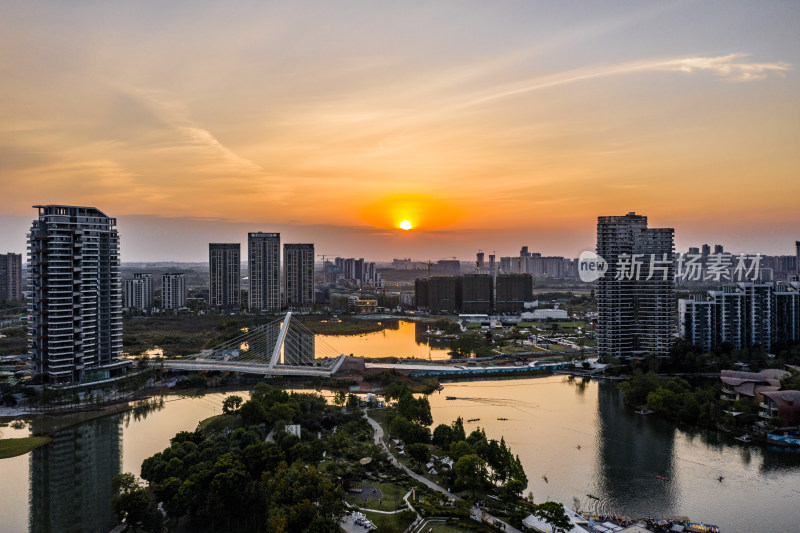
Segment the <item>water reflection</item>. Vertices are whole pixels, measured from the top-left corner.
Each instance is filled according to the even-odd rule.
[[[676,483],[672,482],[676,475],[674,468],[674,430],[666,425],[649,423],[644,416],[638,415],[625,408],[621,395],[614,385],[602,383],[598,388],[598,441],[596,469],[597,490],[604,496],[597,504],[600,511],[607,512],[623,509],[635,514],[670,514],[674,508]],[[657,476],[669,479],[664,481]]]
[[[114,415],[85,422],[56,432],[50,445],[33,450],[30,462],[30,531],[34,533],[55,531],[80,532],[108,532],[116,523],[110,507],[112,478],[121,472],[121,447],[122,415]]]
[[[58,430],[51,435],[53,440],[50,444],[36,449],[31,453],[29,474],[30,495],[29,529],[31,533],[42,533],[59,531],[70,532],[107,532],[117,524],[110,505],[112,495],[111,480],[121,472],[123,427],[128,427],[131,421],[138,422],[144,420],[150,413],[164,409],[163,397],[138,402],[133,408],[125,412],[93,419]],[[32,430],[36,434],[37,424],[33,423]]]
[[[384,357],[413,358],[441,360],[449,359],[450,340],[431,338],[425,335],[431,322],[399,320],[381,320],[382,325],[388,326],[380,331],[359,335],[318,335],[317,338],[323,346],[329,346],[337,353],[352,354],[357,357],[372,358]]]

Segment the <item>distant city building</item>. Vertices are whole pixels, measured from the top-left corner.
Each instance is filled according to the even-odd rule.
[[[414,306],[418,309],[430,309],[428,297],[428,278],[418,278],[415,280],[414,301]]]
[[[118,360],[122,349],[122,294],[119,255],[119,239],[115,220],[95,208],[54,205],[37,206],[38,218],[34,220],[28,237],[29,259],[29,289],[28,314],[29,344],[35,372],[50,383],[65,383],[109,378],[123,373],[130,362]]]
[[[6,254],[0,254],[0,301],[22,301],[22,254],[8,253]]]
[[[377,270],[375,262],[364,261],[364,258],[348,258],[336,257],[333,264],[334,268],[324,270],[332,275],[328,278],[332,281],[354,282],[359,287],[365,284],[380,284],[381,277]],[[408,270],[404,266],[401,270]]]
[[[173,310],[185,308],[187,306],[186,293],[186,282],[184,273],[169,273],[162,275],[162,308],[166,310]]]
[[[598,350],[600,355],[619,357],[652,354],[662,356],[668,354],[674,340],[675,288],[674,265],[674,230],[670,228],[647,228],[647,217],[632,212],[622,216],[598,216],[597,233],[597,252],[608,264],[608,271],[597,281],[596,292],[598,304]],[[630,261],[634,255],[644,260],[637,271],[627,273],[619,270],[626,260]],[[704,244],[704,250],[710,248]]]
[[[437,276],[415,280],[415,306],[420,309],[426,309],[433,313],[448,313],[485,314],[493,312],[504,313],[518,313],[523,310],[525,301],[532,299],[532,276],[524,274],[500,274],[496,276],[489,274],[467,274],[459,277],[445,276]]]
[[[795,246],[796,246],[796,250],[795,261],[796,272],[800,275],[800,241],[796,241]]]
[[[715,245],[714,246],[714,254],[720,254],[724,253],[724,249],[723,245],[717,244]]]
[[[300,309],[308,309],[314,304],[314,244],[284,244],[284,302],[286,307]]]
[[[679,335],[705,352],[724,343],[729,343],[737,350],[759,346],[769,353],[774,343],[786,344],[800,340],[800,282],[764,282],[760,283],[745,282],[725,285],[720,289],[708,291],[705,295],[696,295],[691,299],[679,300]]]
[[[493,286],[493,277],[488,274],[468,274],[461,277],[461,297],[460,312],[466,314],[488,314],[494,309]]]
[[[249,277],[248,306],[251,311],[279,311],[281,307],[280,288],[280,233],[248,233],[248,267]]]
[[[240,266],[240,243],[210,243],[209,248],[209,270],[210,274],[209,293],[209,307],[214,308],[239,309],[241,305],[240,285],[241,281]]]
[[[501,274],[496,277],[496,291],[495,312],[500,313],[510,313],[514,314],[522,312],[524,308],[524,302],[532,300],[533,279],[529,274]]]
[[[124,281],[124,304],[126,308],[140,310],[150,310],[152,307],[153,295],[152,274],[148,273],[135,273],[133,279]]]
[[[435,276],[427,279],[427,295],[428,307],[432,313],[446,313],[451,314],[455,313],[457,309],[456,278],[448,276]]]
[[[434,264],[431,265],[431,272],[435,274],[446,275],[459,275],[461,271],[460,261],[454,259],[450,260],[439,260]]]

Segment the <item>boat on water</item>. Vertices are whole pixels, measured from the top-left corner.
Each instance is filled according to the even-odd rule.
[[[648,415],[653,413],[654,411],[647,409],[638,409],[640,410],[636,410],[635,413],[641,415]]]
[[[456,400],[457,398],[453,396],[446,396],[446,400]]]
[[[747,433],[744,434],[734,438],[735,439],[745,443],[749,443],[753,440],[751,436]]]
[[[656,474],[655,478],[664,481],[670,481],[670,478],[665,477],[657,475]]]
[[[593,494],[589,493],[588,495],[587,493],[587,497],[591,499],[599,501],[600,499],[599,497]]]
[[[502,417],[498,418],[497,419],[497,420],[502,421],[506,421],[509,419]]]
[[[467,422],[473,422],[480,421],[480,418],[475,418],[471,419],[468,419]]]

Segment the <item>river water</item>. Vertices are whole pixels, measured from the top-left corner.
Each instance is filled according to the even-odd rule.
[[[513,451],[521,457],[535,501],[557,500],[571,506],[575,497],[584,509],[640,516],[684,515],[723,527],[724,533],[754,531],[797,532],[800,513],[800,454],[743,444],[715,431],[685,430],[651,416],[640,416],[625,407],[614,383],[571,381],[564,376],[446,383],[443,391],[430,396],[435,424],[449,423],[458,416],[479,421],[465,423],[467,431],[483,426],[489,438],[504,438]],[[114,522],[109,507],[111,478],[119,472],[139,472],[143,459],[164,449],[177,431],[195,429],[198,421],[221,412],[222,392],[195,398],[167,397],[163,407],[141,416],[128,413],[109,416],[75,425],[55,433],[53,445],[40,448],[27,455],[0,460],[0,532],[108,531]],[[404,328],[400,327],[408,349],[416,349],[416,327]],[[30,429],[0,428],[1,437],[29,435]],[[331,339],[345,351],[349,342],[363,342],[363,336]],[[375,353],[380,350],[379,334],[370,334]],[[655,476],[670,478],[666,483]]]

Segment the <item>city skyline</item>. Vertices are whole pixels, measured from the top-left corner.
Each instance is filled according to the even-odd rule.
[[[14,52],[2,58],[0,151],[5,195],[0,200],[0,249],[22,254],[31,204],[95,205],[118,218],[124,261],[202,260],[207,242],[245,242],[247,231],[281,232],[289,242],[317,242],[319,252],[348,257],[471,258],[478,247],[508,256],[522,244],[551,255],[575,256],[593,247],[594,217],[634,211],[645,212],[656,225],[674,227],[678,250],[709,241],[733,251],[789,254],[800,218],[797,208],[800,133],[797,66],[800,56],[795,28],[800,6],[794,3],[688,2],[657,4],[615,1],[573,9],[562,2],[366,5],[356,2],[279,5],[200,3],[168,7],[147,2],[120,6],[43,4],[9,6],[0,22],[0,43]],[[411,222],[411,231],[397,229],[402,220]]]

